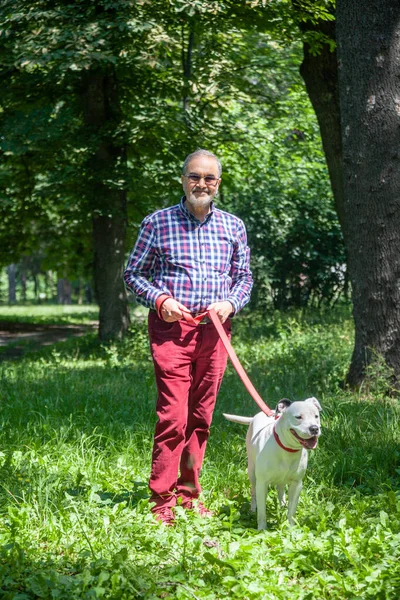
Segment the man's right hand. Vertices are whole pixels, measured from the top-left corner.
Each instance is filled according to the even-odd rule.
[[[180,303],[172,298],[167,298],[163,303],[160,310],[160,314],[164,321],[169,322],[174,322],[179,320],[183,318],[182,311],[188,312],[185,306]]]

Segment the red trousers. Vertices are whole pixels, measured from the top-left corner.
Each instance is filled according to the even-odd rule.
[[[152,467],[149,486],[152,493],[151,500],[158,506],[175,506],[178,497],[182,498],[183,503],[198,496],[201,490],[199,479],[217,395],[221,384],[227,361],[227,353],[213,324],[209,323],[193,326],[182,320],[172,323],[168,323],[160,319],[155,311],[150,311],[148,325],[151,349],[154,364],[158,396],[156,410],[158,418],[155,431],[152,459]],[[231,328],[230,320],[226,320],[224,327],[229,336]]]

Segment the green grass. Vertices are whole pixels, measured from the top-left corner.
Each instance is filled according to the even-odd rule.
[[[0,321],[19,322],[17,323],[45,324],[52,325],[85,324],[98,319],[98,307],[94,305],[17,305],[19,306],[0,305]]]
[[[0,597],[8,600],[49,599],[233,599],[397,599],[400,595],[399,402],[385,396],[386,384],[381,371],[372,372],[365,390],[354,396],[339,387],[351,354],[353,333],[350,317],[346,310],[325,314],[271,314],[265,323],[261,318],[238,318],[234,325],[234,345],[255,386],[271,407],[283,396],[298,400],[314,394],[323,406],[323,433],[317,450],[310,455],[310,463],[296,515],[298,525],[289,529],[284,516],[276,507],[276,494],[271,492],[268,499],[268,531],[257,532],[255,516],[249,512],[249,486],[246,473],[245,428],[223,420],[222,412],[253,415],[257,408],[230,366],[221,388],[202,475],[205,502],[217,512],[216,518],[204,520],[180,509],[174,529],[156,525],[149,512],[147,490],[154,423],[155,384],[149,355],[145,321],[134,322],[130,336],[120,344],[100,347],[94,334],[30,355],[21,361],[0,363],[0,471]]]

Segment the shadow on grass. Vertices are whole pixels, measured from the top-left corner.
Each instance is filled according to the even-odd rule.
[[[146,325],[142,320],[133,324],[129,336],[119,344],[101,345],[94,334],[88,335],[78,340],[71,340],[31,355],[15,367],[15,376],[7,376],[8,363],[4,363],[1,393],[2,400],[3,440],[14,449],[23,444],[31,444],[33,438],[38,446],[54,442],[60,434],[60,443],[81,443],[97,452],[107,452],[112,445],[131,444],[140,452],[151,444],[155,421],[156,390],[152,363],[149,356]],[[380,400],[363,402],[342,392],[340,396],[329,396],[323,403],[323,433],[313,466],[316,480],[329,478],[335,485],[364,489],[366,494],[383,485],[398,486],[400,413],[397,403]],[[313,394],[320,398],[314,372],[321,378],[329,371],[329,364],[315,364],[316,356],[309,357],[310,349],[306,346],[296,348],[289,367],[287,353],[266,359],[261,355],[248,369],[250,377],[267,404],[273,409],[280,398],[302,399]],[[245,458],[245,428],[225,421],[222,412],[251,416],[259,411],[230,365],[224,378],[217,403],[206,459],[224,464],[228,470],[232,461],[232,441]],[[237,324],[239,340],[241,327],[246,328],[246,318]],[[227,463],[221,453],[221,445],[226,445]],[[266,325],[254,320],[254,331]]]
[[[30,353],[36,353],[51,346],[51,352],[56,348],[56,344],[64,343],[75,338],[84,336],[93,331],[97,325],[79,325],[75,324],[62,326],[54,325],[43,325],[19,323],[13,323],[7,324],[0,322],[0,361],[17,360],[25,356]],[[35,354],[31,357],[36,361],[38,355]],[[43,352],[43,356],[47,355]]]
[[[90,551],[82,552],[82,558],[74,561],[59,557],[55,560],[46,562],[33,560],[16,544],[0,554],[0,567],[2,574],[2,581],[0,585],[0,595],[5,600],[33,600],[39,598],[47,600],[55,598],[82,599],[107,597],[114,598],[154,598],[197,597],[192,590],[198,587],[187,583],[191,569],[190,564],[183,564],[180,556],[174,558],[172,549],[165,555],[165,549],[155,553],[144,562],[142,558],[137,561],[127,547],[122,547],[111,556],[107,557],[88,556]],[[219,573],[203,559],[200,564],[197,559],[196,570],[205,573],[208,589],[217,593],[224,572]],[[158,526],[154,526],[152,535],[157,535]]]
[[[182,557],[171,560],[180,531],[168,547],[162,537],[169,535],[149,521],[146,486],[140,468],[131,482],[129,475],[108,485],[112,473],[119,470],[118,455],[141,456],[148,466],[154,426],[156,391],[152,365],[148,358],[147,342],[142,328],[136,330],[122,345],[103,347],[92,337],[71,341],[31,356],[20,363],[6,364],[1,369],[1,450],[6,455],[0,479],[11,484],[1,500],[4,518],[14,510],[21,519],[20,532],[15,525],[15,539],[2,548],[0,572],[3,598],[26,600],[37,598],[80,598],[95,597],[97,593],[105,595],[122,590],[133,598],[146,593],[155,597],[179,589],[180,582],[172,582],[171,568],[182,570]],[[399,409],[395,403],[383,400],[362,401],[343,395],[325,397],[322,436],[317,451],[311,455],[303,500],[308,503],[304,522],[313,532],[320,514],[306,494],[307,486],[316,497],[318,488],[320,511],[335,500],[335,520],[339,518],[343,505],[362,495],[370,508],[379,514],[371,499],[383,489],[399,489]],[[220,512],[222,516],[234,518],[238,526],[252,534],[256,527],[256,518],[249,510],[250,487],[246,477],[245,427],[224,421],[222,411],[253,416],[258,410],[234,372],[230,368],[224,379],[218,401],[204,468],[204,489],[227,499]],[[45,561],[35,561],[33,545],[17,541],[27,526],[22,519],[30,517],[17,502],[24,498],[33,505],[40,494],[47,494],[38,518],[54,509],[56,525],[59,512],[74,507],[99,527],[98,537],[107,536],[101,520],[112,516],[125,503],[130,510],[122,535],[120,513],[112,526],[117,534],[116,549],[92,553],[81,536],[81,547],[70,550],[73,558],[64,557],[67,537],[60,537],[60,554],[44,551]],[[300,349],[288,375],[284,356],[275,358],[271,363],[254,362],[249,374],[271,408],[282,396],[314,395],[313,382],[302,374],[304,362]],[[63,463],[57,473],[49,470],[70,448],[79,450],[93,470],[83,478],[72,457],[69,471]],[[272,532],[278,530],[282,513],[275,512],[273,495],[268,499],[269,513],[268,527]],[[218,592],[219,576],[215,574],[209,586]],[[131,556],[137,551],[138,560],[136,566]],[[158,536],[161,540],[156,548],[152,540]],[[266,366],[276,372],[265,375]],[[142,504],[144,513],[135,517]],[[66,519],[67,529],[75,523]]]
[[[96,493],[100,504],[114,506],[121,503],[126,503],[128,507],[132,508],[138,505],[139,502],[143,500],[148,500],[150,497],[148,489],[148,483],[144,482],[132,481],[132,489],[122,489],[117,492],[113,492],[101,490],[97,490]],[[85,499],[92,493],[92,489],[88,486],[81,486],[79,487],[66,489],[65,492],[69,497]]]
[[[115,445],[123,451],[127,444],[137,452],[149,451],[156,419],[155,413],[156,391],[152,364],[149,359],[145,360],[147,349],[141,350],[142,355],[132,357],[130,364],[123,358],[107,355],[105,350],[87,339],[86,346],[78,345],[82,353],[67,366],[54,357],[54,366],[41,361],[42,353],[34,362],[32,358],[25,361],[15,377],[3,376],[1,414],[3,422],[3,447],[9,446],[14,450],[23,445],[42,447],[48,444],[80,444],[96,453],[115,451]],[[386,484],[398,488],[400,411],[396,401],[376,400],[361,401],[350,396],[326,398],[323,404],[322,434],[318,449],[312,457],[313,472],[316,480],[330,480],[336,485],[362,489],[368,493]],[[206,459],[230,468],[237,457],[231,453],[233,445],[245,462],[245,427],[226,422],[221,412],[252,416],[259,410],[244,388],[236,373],[230,369],[225,376],[217,403]],[[288,396],[282,380],[264,380],[255,364],[253,380],[267,403],[273,408],[281,397]],[[102,352],[103,364],[97,364],[97,358]],[[88,359],[80,363],[82,354]],[[278,393],[270,391],[278,387]]]

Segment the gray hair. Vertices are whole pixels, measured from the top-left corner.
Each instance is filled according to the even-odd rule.
[[[218,170],[218,177],[220,177],[222,173],[222,165],[220,161],[217,157],[216,155],[211,152],[204,149],[198,148],[200,149],[197,149],[192,153],[187,156],[183,164],[182,170],[182,174],[184,175],[186,174],[186,170],[189,163],[192,159],[198,156],[205,156],[213,158],[217,162]]]

